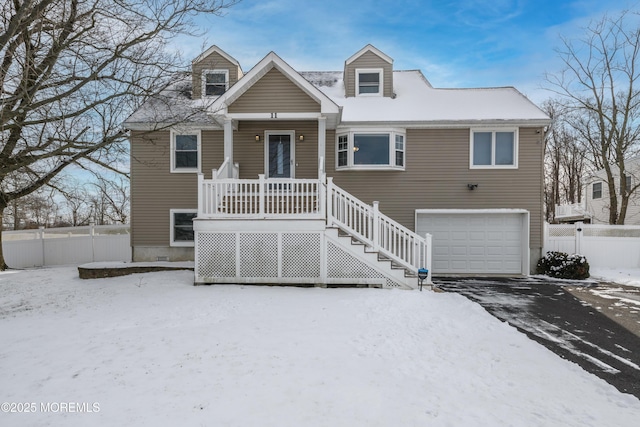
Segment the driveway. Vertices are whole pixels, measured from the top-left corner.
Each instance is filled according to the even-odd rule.
[[[508,323],[565,359],[575,362],[587,371],[600,377],[622,392],[631,394],[640,399],[640,288],[626,289],[622,286],[605,284],[577,285],[573,282],[566,283],[535,278],[509,279],[473,278],[441,278],[433,280],[436,286],[445,291],[459,293],[479,304],[495,317]]]

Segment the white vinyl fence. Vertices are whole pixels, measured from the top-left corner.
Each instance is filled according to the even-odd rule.
[[[585,224],[580,222],[573,224],[545,224],[544,243],[543,252],[552,251],[558,251],[573,254],[580,254],[585,256],[591,267],[600,268],[640,268],[640,226]]]
[[[94,226],[41,229],[35,230],[7,231],[2,232],[3,250],[5,261],[10,268],[20,268],[108,261],[131,261],[131,253],[129,229],[129,225],[116,225],[114,226]]]

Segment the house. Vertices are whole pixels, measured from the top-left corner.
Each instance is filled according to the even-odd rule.
[[[550,118],[513,87],[477,89],[436,89],[418,70],[394,71],[392,57],[369,44],[345,60],[343,71],[300,72],[272,51],[245,74],[236,60],[215,45],[192,61],[192,74],[178,78],[171,88],[139,109],[125,123],[131,134],[131,241],[134,261],[177,260],[195,259],[195,283],[300,283],[328,285],[353,284],[389,287],[415,287],[418,268],[427,268],[432,274],[527,275],[541,255],[543,210],[543,135]]]
[[[583,200],[578,203],[570,204],[556,205],[555,212],[555,221],[562,223],[570,223],[579,221],[597,224],[609,224],[610,202],[610,194],[607,182],[606,170],[602,169],[584,178]],[[626,171],[625,182],[626,191],[630,193],[625,220],[625,225],[640,225],[640,193],[638,189],[640,182],[640,157],[635,157],[626,161],[625,166]],[[612,165],[615,191],[619,196],[621,193],[621,185],[619,169],[617,165]],[[618,195],[618,211],[619,213],[621,200]]]

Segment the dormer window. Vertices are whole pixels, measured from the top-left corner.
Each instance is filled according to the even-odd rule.
[[[383,69],[356,69],[356,78],[357,96],[381,96],[383,93]]]
[[[204,70],[202,74],[202,92],[204,96],[217,96],[221,95],[228,90],[229,82],[229,70]]]

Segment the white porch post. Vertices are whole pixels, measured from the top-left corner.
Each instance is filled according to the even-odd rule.
[[[373,206],[372,229],[372,233],[371,238],[373,242],[373,250],[375,251],[379,250],[379,233],[380,229],[379,222],[379,201],[373,201]]]
[[[224,120],[224,161],[228,160],[229,167],[227,169],[227,178],[233,178],[233,132],[232,119],[227,117]]]
[[[318,118],[318,159],[326,158],[326,117],[322,116]],[[320,169],[318,172],[318,178],[320,178],[320,175],[326,171]],[[319,163],[319,167],[326,168],[324,164]]]

